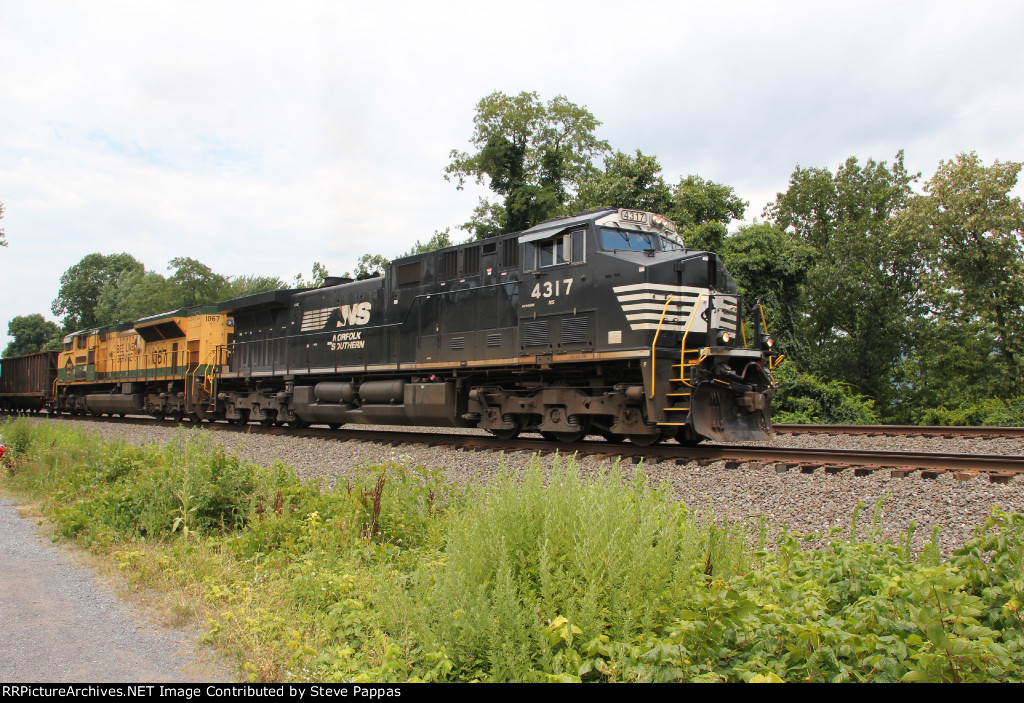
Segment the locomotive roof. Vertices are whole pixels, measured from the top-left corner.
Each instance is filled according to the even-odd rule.
[[[572,216],[561,217],[545,221],[519,233],[519,237],[553,229],[561,229],[571,227],[575,225],[591,221],[608,212],[615,212],[616,208],[603,208],[601,209],[592,211]]]

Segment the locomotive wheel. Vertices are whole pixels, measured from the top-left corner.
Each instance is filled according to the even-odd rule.
[[[292,429],[304,429],[309,427],[311,423],[310,423],[298,419],[288,422],[288,427]]]
[[[662,441],[663,437],[661,434],[654,434],[652,435],[626,435],[626,436],[632,444],[639,446],[652,446]]]
[[[597,433],[607,441],[611,443],[620,444],[625,442],[626,438],[624,435],[619,434],[603,429],[598,429]]]
[[[510,440],[519,436],[520,432],[520,428],[513,428],[511,429],[489,429],[488,431],[495,437],[500,440]]]
[[[331,430],[337,430],[345,423],[329,423],[328,426]]]
[[[554,433],[558,442],[570,444],[578,442],[585,438],[588,433],[587,429],[581,429],[573,432],[562,432]]]
[[[557,433],[546,431],[540,431],[541,436],[548,441],[555,442],[559,441]]]
[[[260,418],[259,425],[266,428],[273,427],[275,423],[275,419],[273,415],[267,415]]]

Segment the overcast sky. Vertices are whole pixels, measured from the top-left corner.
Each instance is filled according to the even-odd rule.
[[[224,275],[260,274],[290,279],[319,260],[335,275],[351,269],[361,253],[399,254],[435,231],[467,221],[483,189],[459,191],[442,177],[452,149],[468,149],[475,103],[492,92],[537,91],[544,101],[560,94],[590,110],[602,123],[597,134],[619,150],[657,156],[670,183],[692,173],[735,187],[753,218],[786,185],[795,165],[835,168],[849,156],[889,161],[904,148],[908,168],[930,178],[941,160],[975,149],[985,162],[1024,159],[1024,2],[726,2],[480,2],[219,1],[0,0],[0,191],[8,248],[0,250],[0,333],[13,316],[49,312],[62,272],[91,252],[127,252],[164,276],[171,257],[193,256]]]

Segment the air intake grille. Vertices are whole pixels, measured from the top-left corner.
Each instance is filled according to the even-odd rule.
[[[539,346],[548,344],[548,322],[545,320],[525,323],[523,329],[523,342],[524,346]]]
[[[496,333],[487,335],[486,342],[486,347],[493,347],[500,346],[502,342],[502,337],[501,333]]]
[[[576,317],[572,318],[567,318],[562,321],[561,338],[561,344],[567,344],[582,343],[588,341],[588,319],[585,317]]]
[[[465,337],[455,337],[451,339],[451,350],[460,350],[465,348]]]

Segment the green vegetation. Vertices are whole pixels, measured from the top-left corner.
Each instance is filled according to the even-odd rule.
[[[362,467],[357,478],[329,487],[299,480],[283,465],[260,469],[212,445],[208,432],[184,430],[164,448],[110,443],[57,426],[18,420],[0,426],[6,445],[1,486],[37,500],[61,534],[115,560],[134,584],[163,592],[170,612],[205,624],[207,641],[234,654],[251,680],[402,681],[1019,681],[1024,675],[1024,516],[994,512],[971,541],[946,561],[930,545],[915,556],[909,532],[894,544],[860,528],[854,514],[851,538],[781,535],[772,549],[752,542],[740,528],[702,519],[639,476],[627,481],[616,470],[584,477],[570,457],[545,472],[537,459],[521,477],[506,476],[490,486],[452,486],[433,470],[395,465]]]

